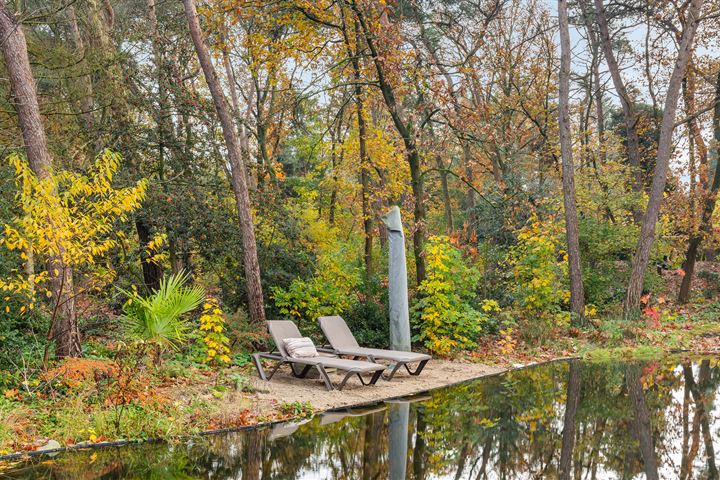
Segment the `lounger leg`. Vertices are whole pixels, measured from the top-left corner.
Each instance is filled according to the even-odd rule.
[[[262,366],[261,361],[259,354],[256,353],[252,355],[253,362],[255,366],[259,376],[262,380],[267,381],[268,379]]]
[[[382,375],[383,374],[383,370],[377,370],[373,375],[369,383],[369,385],[375,385],[379,379]]]
[[[393,368],[388,376],[383,376],[383,377],[386,381],[390,381],[394,376],[398,370],[401,366],[406,365],[405,363],[397,362]]]
[[[405,367],[409,374],[415,376],[419,375],[429,360],[422,360],[414,372],[409,368],[407,364],[405,364]]]
[[[319,373],[325,384],[327,391],[331,391],[335,388],[334,387],[328,375],[323,366],[318,364],[316,367]]]
[[[305,378],[307,374],[312,367],[312,365],[306,365],[300,373],[297,373],[293,364],[291,364],[292,374],[297,378]]]
[[[349,378],[356,374],[357,374],[360,379],[361,382],[364,386],[364,382],[362,378],[359,373],[353,372],[348,372],[340,383],[336,388],[338,389],[336,390],[342,390]]]
[[[265,380],[270,380],[278,370],[278,369],[287,362],[284,361],[278,361],[277,365],[275,366]]]

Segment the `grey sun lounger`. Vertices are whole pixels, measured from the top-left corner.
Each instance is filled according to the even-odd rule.
[[[269,320],[266,324],[276,346],[276,351],[270,352],[259,352],[253,354],[253,361],[260,377],[262,380],[269,381],[282,365],[289,364],[294,378],[305,378],[311,368],[315,367],[328,390],[342,390],[348,380],[353,376],[357,375],[363,385],[375,385],[383,372],[385,367],[372,362],[351,360],[327,356],[322,356],[307,358],[296,358],[288,356],[283,340],[289,338],[298,338],[302,336],[297,327],[292,321],[280,320]],[[334,385],[325,368],[333,368],[347,373],[338,385]],[[278,363],[267,376],[262,365],[262,359],[276,360]],[[370,380],[366,382],[362,374],[371,374]],[[332,353],[326,350],[318,349],[319,352]],[[301,370],[296,370],[296,366],[302,366]]]
[[[387,360],[395,363],[389,375],[385,379],[390,380],[403,365],[410,375],[419,375],[427,363],[432,357],[426,354],[410,352],[360,347],[343,318],[339,316],[324,316],[318,318],[322,330],[331,347],[331,351],[339,355],[350,356],[354,359],[365,358],[376,364],[380,360]],[[419,363],[414,372],[407,364]]]

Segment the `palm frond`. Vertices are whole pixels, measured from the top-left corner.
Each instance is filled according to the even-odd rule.
[[[200,286],[189,287],[185,286],[190,276],[185,271],[162,279],[159,288],[153,292],[150,296],[143,298],[136,292],[128,292],[121,290],[129,299],[123,307],[125,329],[128,334],[146,340],[173,347],[177,347],[187,336],[188,325],[183,315],[197,308],[205,297],[205,292]]]

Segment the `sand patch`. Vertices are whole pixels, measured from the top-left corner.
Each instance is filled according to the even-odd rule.
[[[409,395],[475,378],[503,372],[506,368],[462,361],[449,361],[432,359],[419,376],[410,376],[404,368],[398,372],[391,381],[379,380],[375,386],[362,386],[356,377],[349,380],[342,391],[327,391],[315,372],[304,379],[295,378],[291,375],[289,366],[283,366],[270,381],[263,381],[256,376],[251,382],[256,391],[255,395],[256,405],[262,411],[271,405],[276,405],[285,402],[308,402],[317,410],[324,410],[374,402],[389,398]],[[334,371],[330,376],[334,383],[338,383],[344,375]]]

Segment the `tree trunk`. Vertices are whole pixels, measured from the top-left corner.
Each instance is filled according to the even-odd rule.
[[[425,221],[426,213],[424,201],[424,184],[419,153],[414,142],[410,144],[406,141],[406,146],[408,161],[410,166],[412,191],[414,195],[414,210],[413,208],[415,222],[413,236],[413,247],[416,266],[416,280],[418,286],[426,279],[426,270],[424,252],[424,245],[426,234],[426,228]]]
[[[477,194],[474,185],[474,173],[472,167],[472,152],[467,140],[461,140],[463,168],[467,185],[466,196],[467,220],[467,224],[471,232],[475,233],[477,230]],[[496,162],[493,161],[493,172],[499,174],[496,178],[498,185],[502,185],[502,176],[499,171],[496,171]]]
[[[402,106],[397,101],[394,89],[386,77],[384,62],[378,50],[372,33],[366,23],[366,19],[356,3],[352,3],[351,5],[360,26],[377,74],[378,85],[385,103],[394,125],[404,144],[406,158],[409,165],[411,176],[411,185],[414,198],[414,214],[413,247],[416,266],[416,280],[418,285],[422,283],[426,276],[426,270],[424,254],[424,245],[426,234],[426,211],[424,203],[424,185],[420,157],[417,147],[415,126],[405,118]]]
[[[642,174],[640,162],[639,141],[637,130],[637,117],[631,100],[624,82],[620,73],[620,69],[613,50],[606,14],[602,0],[594,0],[595,11],[600,32],[600,41],[613,84],[620,100],[625,122],[628,162],[633,171],[632,189],[637,192],[642,191]],[[635,212],[636,222],[640,219],[639,212]]]
[[[559,467],[559,478],[562,480],[569,480],[574,447],[576,415],[579,404],[581,385],[580,364],[576,361],[570,362],[568,377],[567,394],[562,435],[562,443]]]
[[[263,431],[251,431],[246,435],[244,445],[243,443],[245,461],[242,465],[242,478],[249,480],[260,480],[262,471],[263,459]]]
[[[463,133],[453,128],[461,148],[462,153],[461,160],[467,188],[466,199],[467,218],[466,223],[470,232],[475,232],[477,227],[476,196],[476,191],[474,187],[474,174],[472,168],[472,155],[469,143]],[[429,37],[423,21],[418,22],[421,39],[429,52],[435,67],[439,70],[444,78],[448,92],[452,100],[453,110],[459,122],[462,117],[462,108],[458,99],[458,93],[455,87],[453,77],[438,56],[438,50]],[[454,230],[454,223],[447,181],[448,175],[446,169],[441,169],[441,184],[443,195],[448,234]],[[486,31],[486,27],[495,14],[485,17],[483,35]],[[439,168],[444,163],[440,155],[435,158]],[[415,7],[416,18],[422,18],[422,12]],[[500,177],[495,177],[499,184],[501,180]],[[471,233],[468,238],[475,238]]]
[[[370,278],[373,272],[372,263],[373,240],[372,231],[372,216],[370,210],[369,187],[369,174],[370,164],[367,149],[367,127],[364,112],[364,104],[363,91],[361,83],[361,74],[359,60],[359,49],[356,44],[355,52],[353,52],[346,35],[346,46],[352,63],[355,84],[354,89],[355,102],[357,111],[358,139],[359,145],[361,190],[362,202],[362,209],[364,236],[364,259],[366,278]],[[357,43],[360,33],[358,22],[354,21],[355,37]]]
[[[424,480],[426,476],[425,473],[425,453],[426,448],[425,437],[427,428],[427,424],[424,417],[424,413],[422,409],[417,409],[416,414],[415,439],[412,456],[412,460],[413,480]]]
[[[684,388],[682,410],[682,428],[683,432],[682,436],[681,457],[681,463],[679,475],[680,480],[688,479],[689,465],[688,459],[690,434],[689,425],[689,414],[690,392],[690,387],[687,381],[684,384]],[[687,363],[683,363],[683,369],[687,368],[691,368],[689,362]],[[692,370],[689,371],[692,375]]]
[[[442,194],[446,224],[446,231],[449,236],[454,231],[454,223],[451,198],[448,181],[448,174],[447,169],[442,160],[442,156],[438,154],[436,157],[436,163],[439,170]]]
[[[10,80],[11,92],[15,104],[28,162],[33,172],[39,180],[45,180],[50,177],[52,164],[44,128],[42,122],[34,79],[30,65],[25,37],[22,28],[6,8],[5,2],[0,0],[0,45]],[[55,305],[49,336],[55,341],[57,358],[81,356],[81,340],[75,312],[75,306],[72,267],[63,264],[62,251],[50,257],[47,262],[52,292]]]
[[[332,189],[330,199],[330,204],[328,210],[329,221],[330,225],[335,225],[335,220],[337,204],[338,188],[338,175],[337,170],[339,166],[343,161],[344,153],[342,134],[342,111],[338,116],[336,124],[330,128],[331,144],[331,158],[332,180]],[[340,155],[337,151],[338,145],[340,145]]]
[[[645,401],[643,389],[640,376],[640,367],[637,365],[630,365],[627,370],[626,379],[629,397],[632,406],[633,414],[634,432],[638,440],[647,480],[656,480],[659,478],[657,460],[653,438],[649,411]]]
[[[684,275],[682,279],[678,297],[679,303],[687,303],[690,296],[696,258],[698,250],[703,238],[710,233],[712,227],[711,222],[712,214],[714,211],[717,199],[717,194],[720,187],[720,72],[717,73],[716,85],[714,99],[713,130],[716,163],[713,177],[709,192],[703,196],[704,201],[700,224],[699,228],[699,232],[694,233],[689,240],[685,258],[683,265]]]
[[[89,152],[91,158],[99,153],[102,148],[100,141],[100,137],[96,131],[96,124],[94,111],[94,97],[91,74],[87,73],[79,76],[77,80],[81,96],[78,102],[79,106],[81,119],[86,132],[94,141],[89,143],[92,147],[92,151]],[[80,64],[82,69],[88,69],[87,63],[84,59],[87,53],[85,47],[79,28],[74,6],[70,4],[67,8],[67,15],[70,22],[70,33],[76,50],[83,60]]]
[[[263,296],[255,235],[245,169],[240,146],[228,104],[221,87],[207,47],[202,36],[198,15],[195,7],[194,0],[183,0],[184,6],[193,43],[207,83],[212,96],[214,105],[222,127],[223,135],[228,151],[233,188],[236,199],[239,223],[242,237],[248,304],[250,316],[253,322],[262,323],[265,319]]]
[[[362,475],[362,480],[372,480],[382,478],[381,471],[381,457],[382,447],[381,440],[383,433],[385,415],[385,411],[380,411],[366,416],[363,431],[363,449],[361,461]]]
[[[169,104],[167,74],[165,68],[165,56],[162,49],[161,38],[158,30],[155,0],[147,0],[148,17],[150,22],[153,52],[153,59],[155,66],[158,89],[158,109],[156,118],[157,130],[157,137],[159,161],[162,170],[164,162],[164,152],[167,146],[170,141],[169,137],[173,130],[170,121]]]
[[[141,254],[141,264],[144,284],[148,292],[159,289],[160,283],[163,276],[163,269],[157,264],[148,260],[144,251]],[[140,245],[143,246],[147,245],[152,239],[150,229],[144,218],[140,216],[136,216],[135,223],[137,233]]]
[[[624,304],[624,314],[627,319],[639,315],[640,305],[640,299],[643,290],[645,274],[648,266],[650,253],[654,240],[656,225],[664,194],[670,158],[672,151],[672,139],[677,105],[680,87],[692,52],[693,41],[697,27],[703,0],[691,0],[687,14],[687,19],[679,46],[678,54],[669,83],[664,106],[655,168],[647,206],[643,219],[639,238],[636,250],[632,263],[632,268]]]
[[[221,38],[223,47],[222,49],[223,63],[227,78],[228,85],[230,92],[231,102],[233,113],[237,121],[237,130],[239,137],[241,151],[245,160],[251,163],[251,158],[249,142],[246,126],[241,113],[238,91],[235,82],[235,77],[230,60],[229,48],[228,43],[230,41],[225,31],[223,31],[223,38]],[[257,180],[254,175],[248,173],[248,179],[250,183],[250,188],[254,190],[257,188]],[[226,29],[225,24],[222,29]]]
[[[561,57],[561,62],[559,78],[559,129],[562,163],[562,172],[563,194],[569,270],[569,278],[571,297],[571,311],[573,315],[573,323],[583,323],[585,305],[579,245],[578,219],[577,214],[574,175],[574,166],[572,154],[572,138],[569,111],[569,98],[570,64],[571,58],[567,5],[567,0],[558,0],[558,11],[560,31]]]
[[[713,441],[713,435],[710,424],[708,410],[712,411],[712,399],[706,398],[709,391],[707,384],[710,378],[709,360],[703,360],[699,368],[699,376],[697,384],[693,376],[692,367],[688,365],[683,366],[683,372],[686,384],[692,395],[695,405],[695,409],[697,413],[705,447],[705,453],[708,460],[707,471],[707,479],[717,480],[719,475],[717,466],[715,460],[715,451]]]

